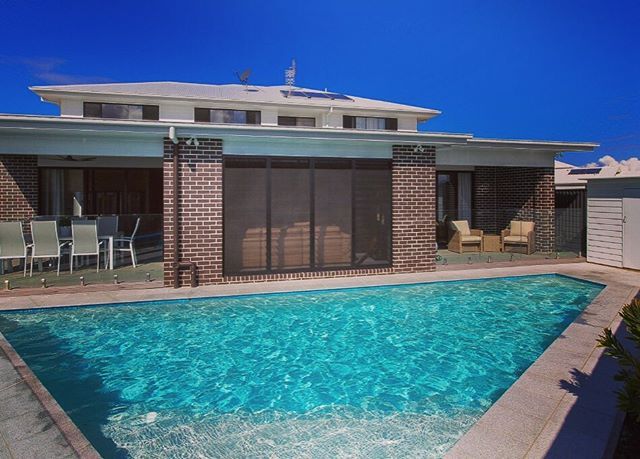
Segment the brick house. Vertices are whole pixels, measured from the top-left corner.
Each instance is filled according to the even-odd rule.
[[[186,284],[192,271],[200,284],[423,271],[435,270],[436,244],[446,244],[446,222],[467,219],[472,227],[498,234],[513,218],[536,221],[536,250],[548,252],[554,250],[554,156],[563,151],[592,151],[597,144],[518,140],[482,139],[472,135],[418,131],[418,125],[438,115],[440,111],[327,92],[285,86],[215,85],[161,82],[143,83],[43,86],[30,88],[44,101],[60,106],[60,116],[0,115],[0,220],[28,220],[36,215],[111,214],[162,214],[165,284]]]

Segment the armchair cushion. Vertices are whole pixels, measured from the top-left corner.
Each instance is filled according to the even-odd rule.
[[[482,241],[482,237],[481,236],[469,235],[461,235],[461,240],[463,243],[468,242],[480,242]]]
[[[528,237],[526,236],[517,236],[514,235],[510,236],[506,236],[503,238],[504,242],[515,243],[527,243],[528,241]]]
[[[462,220],[458,221],[453,221],[451,222],[454,227],[455,230],[460,232],[462,236],[469,236],[472,234],[471,233],[468,222],[465,220]]]
[[[535,223],[530,221],[521,221],[515,220],[510,222],[510,236],[526,236],[534,230]]]

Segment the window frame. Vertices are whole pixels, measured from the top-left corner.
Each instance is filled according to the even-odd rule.
[[[289,116],[279,115],[278,118],[278,126],[293,127],[311,128],[316,127],[316,117],[293,116]],[[310,125],[298,124],[299,120],[312,120],[314,125],[308,126]],[[293,120],[294,124],[284,124],[280,121],[286,120],[285,119],[289,120]]]
[[[223,277],[239,277],[257,275],[270,275],[287,273],[320,272],[343,270],[381,269],[393,267],[393,192],[392,173],[389,174],[388,219],[388,262],[376,263],[365,265],[357,265],[355,252],[356,242],[356,206],[355,202],[356,180],[356,169],[360,168],[369,163],[375,163],[378,169],[392,170],[392,159],[323,157],[285,156],[236,155],[223,155],[223,169],[222,186],[223,196],[222,229]],[[226,237],[227,229],[224,208],[226,200],[225,172],[228,161],[236,161],[241,159],[252,160],[266,160],[266,191],[267,209],[265,217],[266,239],[266,269],[260,270],[233,272],[229,272],[225,261]],[[308,171],[310,175],[309,205],[309,226],[314,230],[310,232],[309,254],[310,266],[305,268],[273,269],[271,260],[272,240],[271,226],[272,202],[271,190],[272,178],[272,162],[274,160],[306,160],[309,164]],[[316,161],[348,161],[350,165],[352,194],[351,199],[351,258],[350,263],[338,266],[318,267],[316,262],[315,247],[315,169]]]
[[[242,125],[257,126],[261,125],[261,110],[242,110],[225,108],[207,107],[194,107],[194,122],[198,123],[202,123],[222,125]],[[245,115],[245,123],[225,122],[215,122],[211,121],[211,117],[212,111],[233,112],[243,112]],[[205,114],[203,113],[208,111],[208,121],[201,120],[202,116],[197,116]],[[248,122],[250,116],[254,118],[255,122],[252,123]]]
[[[362,131],[398,131],[398,118],[373,117],[369,116],[343,115],[343,123],[342,127],[345,129],[350,129]],[[385,120],[385,129],[377,129],[357,128],[357,119],[359,118],[364,119]]]
[[[159,105],[132,104],[128,103],[115,103],[103,102],[83,101],[83,118],[98,119],[121,120],[148,121],[159,121]],[[141,107],[142,111],[142,119],[132,118],[118,118],[104,117],[103,114],[105,105],[114,106]],[[87,116],[87,106],[98,106],[98,116]]]

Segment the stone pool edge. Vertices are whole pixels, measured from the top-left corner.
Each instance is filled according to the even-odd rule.
[[[31,400],[29,403],[41,405],[53,423],[58,429],[74,452],[79,458],[86,459],[91,459],[102,458],[99,454],[88,440],[41,382],[8,341],[1,332],[0,335],[0,350],[6,357],[18,375],[20,379],[15,382],[16,385],[23,381],[35,397],[35,400]],[[10,452],[12,449],[12,439],[5,439]]]
[[[608,282],[605,288],[520,377],[454,445],[445,455],[446,459],[469,458],[526,458],[561,457],[601,458],[612,457],[624,414],[617,409],[615,391],[619,387],[612,377],[617,371],[617,362],[604,355],[604,349],[596,347],[596,340],[603,328],[609,327],[618,335],[625,331],[618,313],[622,306],[632,300],[638,293],[638,287]]]

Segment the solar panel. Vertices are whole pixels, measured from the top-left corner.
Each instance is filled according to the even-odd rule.
[[[342,100],[346,100],[350,101],[354,100],[345,95],[336,93],[320,92],[311,91],[291,90],[281,90],[282,95],[285,97],[297,97],[314,98],[323,99]]]
[[[291,90],[292,91],[286,90],[281,90],[282,95],[285,97],[306,97],[305,93],[303,91]]]
[[[305,91],[304,94],[309,98],[330,98],[328,93],[319,92],[315,92]]]
[[[599,174],[602,168],[581,168],[579,169],[571,169],[568,174],[571,175],[592,175]]]
[[[347,100],[351,101],[354,100],[347,96],[342,94],[332,93],[328,93],[328,95],[331,99],[336,100]]]

